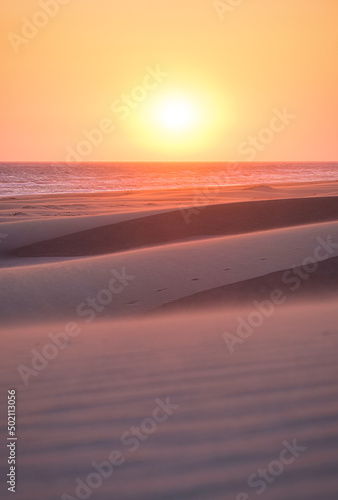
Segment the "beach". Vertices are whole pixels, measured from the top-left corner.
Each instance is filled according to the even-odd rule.
[[[338,187],[337,94],[338,1],[169,0],[119,1],[26,0],[2,2],[1,19],[3,42],[0,47],[2,67],[0,185],[0,474],[0,500],[313,500],[338,500]]]
[[[1,360],[3,393],[15,388],[18,405],[18,499],[23,500],[91,498],[101,500],[251,500],[259,497],[271,500],[333,500],[337,499],[338,390],[337,365],[338,343],[337,310],[338,282],[338,182],[318,182],[141,190],[113,192],[11,196],[0,199]],[[11,496],[2,483],[4,497]]]

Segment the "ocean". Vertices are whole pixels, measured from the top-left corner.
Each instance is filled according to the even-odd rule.
[[[290,182],[333,181],[338,180],[338,162],[312,163],[308,162],[288,163],[266,162],[262,163],[233,163],[229,162],[209,163],[93,163],[76,164],[56,163],[2,163],[0,165],[0,197],[9,197],[23,195],[87,192],[118,191],[124,191],[159,188],[193,187],[204,186],[227,186],[261,184],[270,184]]]

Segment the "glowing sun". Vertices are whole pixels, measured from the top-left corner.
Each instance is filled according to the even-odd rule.
[[[144,149],[150,150],[154,154],[167,155],[168,158],[184,158],[189,155],[210,149],[219,137],[220,124],[223,119],[224,114],[220,112],[221,107],[220,100],[215,97],[213,92],[187,88],[183,89],[170,89],[160,90],[149,97],[149,98],[128,123],[128,128],[130,132],[130,137]]]
[[[159,102],[154,110],[154,118],[157,126],[170,132],[188,132],[197,124],[198,118],[198,113],[195,105],[186,98],[179,96],[171,96],[173,97],[168,97]]]

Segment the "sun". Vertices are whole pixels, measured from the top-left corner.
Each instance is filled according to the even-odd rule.
[[[169,132],[180,133],[187,132],[194,128],[198,123],[198,114],[196,105],[187,98],[182,96],[170,96],[159,102],[154,109],[154,121],[157,126]]]
[[[199,88],[184,86],[184,88],[170,88],[160,89],[140,105],[126,125],[130,139],[130,143],[140,148],[142,152],[149,151],[152,157],[162,157],[182,160],[196,154],[211,150],[214,144],[221,139],[219,134],[224,131],[223,124],[224,116],[229,117],[231,112],[228,107],[227,114],[223,112],[224,107],[222,99],[218,93],[206,88]]]

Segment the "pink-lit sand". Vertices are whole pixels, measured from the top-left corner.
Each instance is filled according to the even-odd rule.
[[[219,193],[207,194],[199,207],[194,189],[116,194],[55,195],[1,200],[0,215],[1,342],[2,394],[12,387],[18,391],[18,500],[80,499],[77,480],[85,484],[96,463],[107,461],[113,450],[119,450],[121,462],[108,477],[98,476],[99,486],[81,490],[83,497],[101,500],[252,500],[259,496],[273,500],[336,500],[338,491],[337,474],[338,415],[337,390],[338,318],[338,183],[221,189]],[[303,450],[275,476],[271,475],[263,495],[258,495],[259,486],[248,485],[248,478],[277,460],[285,444],[295,440]],[[169,400],[173,407],[167,414],[161,409],[162,421],[156,423],[153,416],[159,404]],[[141,427],[141,437],[131,437],[132,427]],[[0,402],[5,416],[5,400]]]

